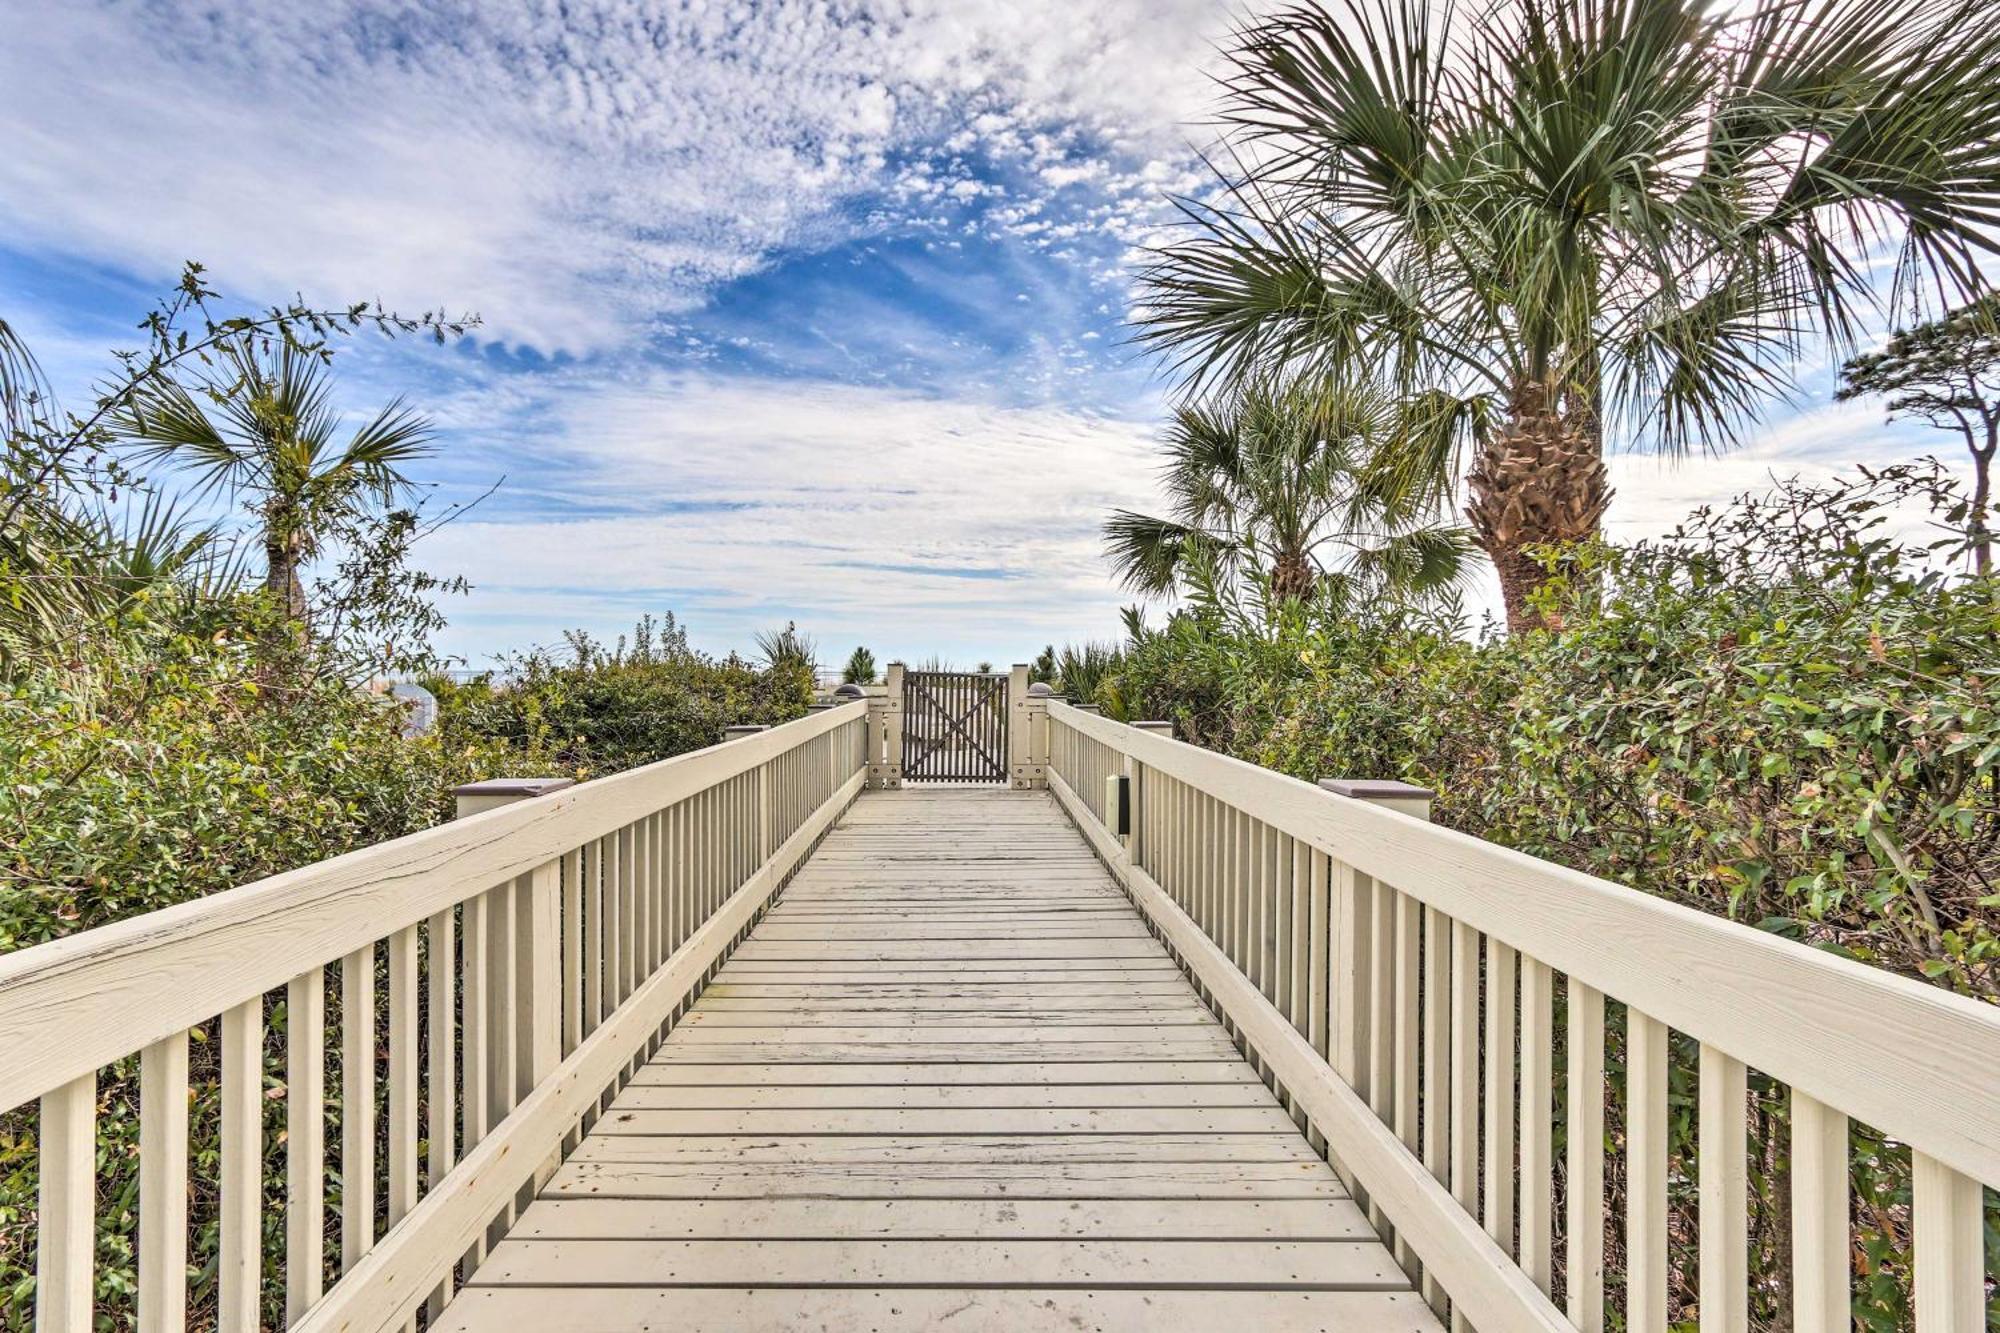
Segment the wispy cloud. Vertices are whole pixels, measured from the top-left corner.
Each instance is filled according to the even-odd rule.
[[[830,6],[808,0],[660,6],[625,0],[404,4],[72,3],[8,0],[10,39],[0,45],[0,195],[13,203],[0,220],[4,240],[168,272],[183,257],[202,256],[259,289],[378,294],[402,306],[447,301],[481,310],[498,338],[548,351],[586,352],[615,345],[784,254],[878,231],[965,226],[1041,234],[1057,224],[1025,193],[1160,171],[1209,95],[1196,67],[1226,14],[1213,0]]]
[[[614,626],[643,610],[677,609],[710,644],[744,643],[753,629],[794,618],[834,646],[866,641],[880,654],[944,652],[995,657],[1030,650],[1048,639],[1105,632],[1120,601],[1100,561],[1098,527],[1107,508],[1143,500],[1153,483],[1149,424],[1056,408],[1006,407],[863,386],[801,385],[679,372],[625,385],[575,383],[557,403],[559,453],[544,463],[563,480],[567,501],[554,512],[496,522],[475,516],[436,535],[425,557],[435,565],[482,569],[483,596],[456,618],[455,644],[469,653],[494,642],[501,623],[548,639],[562,625]],[[562,518],[567,508],[594,516]]]

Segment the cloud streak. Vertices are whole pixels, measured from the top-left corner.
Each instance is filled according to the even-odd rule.
[[[0,45],[1,196],[16,202],[0,222],[5,241],[167,273],[184,257],[202,256],[267,294],[302,286],[321,298],[365,292],[411,307],[446,301],[482,310],[497,338],[543,351],[582,353],[618,346],[663,316],[698,308],[714,290],[765,266],[774,256],[891,229],[989,228],[1053,244],[1089,228],[1128,233],[1147,211],[1114,204],[1117,182],[1159,175],[1208,93],[1194,69],[1225,17],[1213,0],[893,4],[846,7],[807,3],[641,5],[620,0],[460,0],[418,8],[365,1],[285,6],[230,0],[199,7],[114,0],[57,6],[6,0],[16,38]],[[1055,197],[1087,181],[1091,197],[1052,209]]]
[[[508,639],[500,630],[536,627],[531,639],[573,622],[602,629],[645,610],[676,609],[711,645],[742,644],[755,629],[794,618],[832,646],[866,642],[881,656],[939,651],[998,659],[1056,639],[1107,633],[1119,602],[1099,555],[1098,527],[1107,508],[1141,502],[1152,489],[1151,425],[1060,408],[998,406],[865,386],[801,385],[683,373],[622,385],[576,384],[555,409],[564,446],[547,468],[563,479],[568,505],[596,516],[460,522],[433,537],[424,557],[435,566],[481,568],[482,597],[453,620],[460,649]]]

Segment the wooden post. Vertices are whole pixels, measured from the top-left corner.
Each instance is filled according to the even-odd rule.
[[[886,670],[886,688],[882,710],[883,724],[883,754],[880,766],[881,778],[875,785],[885,789],[899,789],[903,782],[904,708],[904,686],[905,664],[891,661]]]
[[[1031,724],[1029,714],[1030,667],[1026,664],[1016,663],[1011,666],[1007,694],[1008,748],[1008,765],[1010,786],[1018,790],[1030,786],[1026,779],[1031,741]]]
[[[574,786],[573,779],[544,777],[492,779],[460,785],[451,789],[456,801],[455,818],[463,818],[523,800],[550,794]]]
[[[1049,759],[1048,703],[1054,692],[1045,682],[1027,684],[1017,693],[1010,689],[1010,736],[1018,735],[1018,743],[1010,739],[1010,751],[1020,757],[1011,764],[1011,785],[1018,790],[1046,788]],[[1016,666],[1016,678],[1025,675],[1025,668]]]

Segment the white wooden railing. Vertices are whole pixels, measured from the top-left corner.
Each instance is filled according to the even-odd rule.
[[[437,1309],[576,1135],[588,1125],[862,786],[869,762],[866,705],[854,702],[743,739],[472,817],[199,900],[0,958],[0,1111],[39,1101],[36,1327],[74,1333],[92,1328],[101,1069],[138,1056],[140,1134],[137,1316],[141,1330],[179,1330],[188,1323],[189,1042],[219,1041],[221,1161],[200,1186],[221,1196],[218,1307],[200,1316],[228,1333],[271,1325],[350,1330],[403,1328],[426,1303]],[[283,1154],[283,1255],[263,1255],[266,1161]],[[329,1123],[337,1140],[338,1256],[327,1254]],[[266,1025],[282,1014],[283,1042],[267,1078]],[[265,1104],[284,1100],[283,1148],[266,1128]],[[282,1294],[264,1289],[267,1266],[282,1270]],[[328,969],[339,975],[330,1007]]]
[[[1622,1218],[1624,1327],[1639,1333],[1664,1333],[1669,1323],[1669,1033],[1697,1041],[1699,1321],[1703,1332],[1747,1330],[1750,1283],[1785,1283],[1799,1333],[1848,1330],[1853,1281],[1848,1160],[1851,1117],[1912,1151],[1916,1326],[1921,1333],[1979,1333],[1987,1327],[1981,1186],[2000,1186],[2000,1013],[1996,1009],[1289,778],[1054,702],[1047,707],[1049,785],[1216,1009],[1341,1171],[1437,1308],[1479,1331],[1603,1329],[1606,1316],[1605,1002],[1622,1002],[1626,1016]],[[1747,1272],[1746,1071],[1756,1070],[1790,1087],[1790,1272]],[[1558,1200],[1564,1212],[1564,1308],[1550,1301]],[[1553,1157],[1554,1126],[1565,1128],[1565,1162]],[[1560,981],[1566,1017],[1560,1043],[1554,1027]],[[1126,808],[1130,831],[1119,835],[1114,799]]]

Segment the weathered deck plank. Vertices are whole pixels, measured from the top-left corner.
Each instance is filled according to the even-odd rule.
[[[1437,1324],[1328,1167],[1312,1151],[1057,810],[1044,795],[958,789],[871,794],[858,802],[651,1060],[567,1160],[437,1325],[454,1333],[548,1329],[1105,1329],[1436,1330]]]

